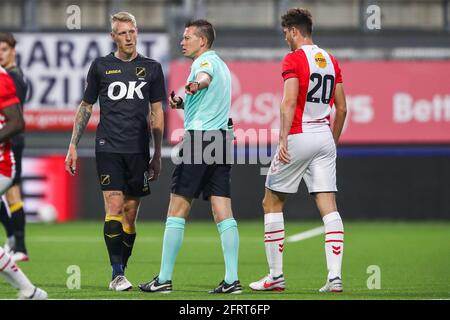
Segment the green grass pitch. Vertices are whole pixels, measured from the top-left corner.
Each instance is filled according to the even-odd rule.
[[[27,241],[31,260],[19,264],[34,283],[48,291],[50,299],[170,299],[174,300],[219,299],[237,300],[242,299],[444,299],[450,299],[450,222],[345,222],[345,247],[343,269],[344,294],[321,294],[316,291],[323,285],[326,275],[325,257],[323,247],[323,235],[298,242],[285,244],[284,265],[287,288],[284,293],[255,293],[248,288],[248,284],[264,276],[267,272],[263,240],[263,221],[239,222],[240,242],[239,275],[245,291],[240,295],[210,295],[206,293],[223,279],[224,267],[218,232],[213,222],[187,222],[184,240],[173,275],[174,292],[168,295],[143,293],[138,291],[137,285],[152,278],[159,272],[164,222],[139,223],[137,240],[126,275],[135,286],[131,292],[112,292],[107,289],[111,274],[102,234],[103,222],[78,222],[52,225],[36,224],[27,224]],[[80,266],[81,273],[81,288],[69,290],[66,285],[69,275],[66,269],[72,265]],[[286,222],[286,236],[319,226],[318,222]],[[371,275],[366,270],[372,265],[379,266],[381,273],[381,289],[368,289],[367,280]],[[0,298],[13,300],[16,296],[16,292],[0,277]]]

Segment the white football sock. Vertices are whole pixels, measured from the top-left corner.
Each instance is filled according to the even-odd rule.
[[[339,213],[336,211],[328,214],[323,217],[324,227],[325,225],[325,249],[328,273],[328,279],[333,279],[337,277],[341,278],[341,274],[342,260],[344,248],[344,230],[342,221]]]
[[[9,254],[5,252],[1,246],[0,248],[0,273],[11,285],[17,289],[19,289],[24,296],[31,296],[34,292],[35,288],[27,277],[14,262]]]
[[[273,278],[283,274],[283,262],[284,240],[285,233],[284,229],[284,225],[283,212],[277,213],[269,213],[264,215],[265,235],[264,234],[265,249],[268,263],[270,270],[270,274]]]

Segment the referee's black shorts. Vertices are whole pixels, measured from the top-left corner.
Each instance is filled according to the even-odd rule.
[[[141,154],[130,154],[103,152],[96,152],[96,164],[98,177],[102,191],[122,191],[126,196],[137,197],[145,196],[150,194],[150,190],[148,178],[149,155]]]
[[[180,155],[181,163],[176,166],[172,176],[172,193],[189,198],[199,198],[201,193],[204,200],[208,200],[212,196],[231,197],[231,175],[230,148],[232,139],[227,131],[217,130],[207,137],[206,131],[186,131]],[[201,151],[201,154],[197,153]]]

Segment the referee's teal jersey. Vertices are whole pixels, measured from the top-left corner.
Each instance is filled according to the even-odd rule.
[[[208,87],[198,91],[193,95],[186,95],[184,111],[185,118],[184,123],[185,130],[201,130],[205,131],[212,130],[227,130],[228,119],[231,107],[231,77],[229,69],[223,60],[213,51],[206,51],[193,61],[188,81],[195,81],[196,75],[201,72],[209,74],[212,79]]]

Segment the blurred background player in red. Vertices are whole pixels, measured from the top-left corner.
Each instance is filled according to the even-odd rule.
[[[333,56],[313,43],[312,36],[312,17],[308,9],[289,9],[282,17],[282,25],[286,41],[292,51],[285,56],[282,66],[282,76],[284,80],[284,91],[281,105],[279,146],[266,178],[266,188],[263,202],[265,233],[265,249],[270,272],[268,276],[250,284],[251,289],[259,291],[282,291],[286,288],[283,274],[284,228],[283,209],[288,195],[297,193],[300,182],[304,178],[309,192],[314,198],[325,225],[325,249],[328,272],[328,277],[325,285],[319,292],[343,292],[341,273],[344,233],[342,221],[337,208],[335,196],[336,190],[336,146],[342,131],[346,115],[346,102],[339,65]],[[334,103],[336,112],[332,130],[330,130],[330,114]]]
[[[4,194],[13,181],[15,170],[15,162],[9,139],[23,130],[25,126],[22,113],[20,110],[19,100],[16,95],[16,91],[13,80],[1,66],[0,68],[0,196]],[[47,293],[43,290],[34,286],[22,271],[17,266],[10,255],[0,246],[0,275],[14,287],[19,290],[19,298],[24,299],[47,299]]]
[[[4,199],[0,204],[0,219],[5,228],[7,235],[7,240],[3,248],[10,253],[14,261],[27,261],[29,260],[25,242],[25,230],[26,216],[24,210],[24,204],[22,200],[21,189],[22,157],[24,146],[24,136],[21,132],[11,137],[10,141],[15,160],[15,173],[13,177],[12,185],[6,190]],[[11,33],[0,33],[0,64],[8,73],[14,81],[17,96],[19,100],[19,110],[23,115],[23,107],[27,92],[27,87],[22,70],[16,63],[16,41],[14,37]],[[9,216],[7,208],[8,206],[10,215]]]

